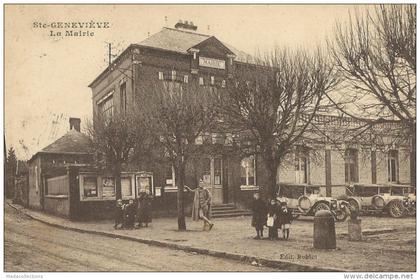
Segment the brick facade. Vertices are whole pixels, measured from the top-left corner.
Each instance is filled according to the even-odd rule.
[[[106,96],[112,94],[114,102],[114,110],[118,111],[121,107],[121,84],[126,83],[127,104],[134,104],[138,95],[137,91],[146,83],[159,83],[159,72],[162,72],[164,80],[172,80],[172,71],[176,72],[174,82],[185,82],[183,76],[187,76],[188,83],[198,83],[201,77],[206,87],[210,85],[212,76],[216,87],[220,88],[223,82],[228,82],[239,75],[242,80],[250,79],[257,66],[240,61],[238,53],[233,53],[224,44],[213,37],[172,29],[164,28],[161,32],[146,39],[143,43],[130,45],[112,64],[89,85],[92,90],[93,112],[98,112],[99,104]],[[345,151],[346,147],[327,147],[328,142],[311,148],[307,158],[305,179],[301,179],[304,172],[297,173],[296,155],[292,152],[283,160],[278,168],[277,184],[308,184],[321,186],[321,192],[325,195],[338,196],[344,194],[349,183],[345,181],[346,176]],[[222,158],[223,166],[222,198],[216,203],[235,203],[237,206],[247,208],[254,192],[257,188],[243,186],[241,180],[241,159],[226,153],[225,154],[222,147],[217,155]],[[388,184],[388,161],[386,152],[374,151],[376,157],[372,159],[372,151],[370,147],[356,146],[357,153],[356,166],[357,182],[367,184],[377,183],[382,184]],[[153,172],[154,180],[154,187],[161,189],[161,196],[155,198],[155,205],[159,211],[176,211],[176,191],[167,189],[167,179],[164,170],[168,168],[164,165],[143,166],[141,170]],[[404,157],[410,154],[406,147],[398,147],[398,183],[408,183],[410,176],[409,160]],[[194,188],[202,175],[203,169],[202,165],[208,155],[204,155],[187,167],[186,185]],[[256,172],[256,185],[260,187],[267,187],[267,173],[261,159],[257,158],[255,166]],[[204,57],[224,62],[224,70],[217,67],[205,67],[199,65],[200,57]],[[189,47],[185,47],[187,37],[193,41]],[[174,38],[179,35],[181,39],[178,43]],[[166,35],[172,40],[165,42]],[[154,40],[154,36],[158,36],[159,40]],[[163,206],[166,210],[159,209]]]

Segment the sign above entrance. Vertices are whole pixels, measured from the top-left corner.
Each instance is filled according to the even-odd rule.
[[[225,61],[223,60],[216,59],[212,58],[202,57],[200,55],[199,60],[199,66],[210,67],[210,68],[225,69]]]

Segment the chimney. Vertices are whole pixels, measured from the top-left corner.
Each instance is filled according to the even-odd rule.
[[[175,28],[178,29],[188,30],[191,31],[195,31],[197,30],[197,26],[194,25],[192,21],[190,21],[184,20],[186,21],[179,20],[179,22],[175,24]]]
[[[70,118],[69,121],[70,126],[70,130],[74,129],[75,130],[79,132],[80,132],[80,128],[81,120],[80,118]]]

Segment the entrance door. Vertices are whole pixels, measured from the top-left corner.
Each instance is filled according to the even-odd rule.
[[[208,189],[211,193],[212,197],[212,204],[223,204],[223,186],[222,188],[223,181],[223,162],[221,156],[217,156],[215,157],[207,157],[203,159],[203,169],[202,178],[204,183],[204,187]]]

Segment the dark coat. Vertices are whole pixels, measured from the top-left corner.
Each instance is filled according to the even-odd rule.
[[[152,203],[151,198],[148,194],[145,194],[141,195],[138,202],[137,215],[137,221],[140,223],[151,223],[152,221],[152,216],[151,218],[152,212]]]
[[[285,209],[280,209],[278,218],[279,222],[280,225],[287,224],[291,224],[291,223],[293,219],[292,209],[287,208]]]
[[[265,203],[260,199],[256,200],[255,198],[252,203],[252,221],[251,225],[254,227],[259,228],[263,227],[266,224],[267,220],[267,208]]]
[[[122,223],[124,218],[124,216],[123,205],[120,205],[116,204],[114,215],[116,224],[117,223]]]
[[[132,204],[126,204],[124,210],[125,222],[125,226],[128,227],[133,227],[134,225],[136,208],[134,203]]]

